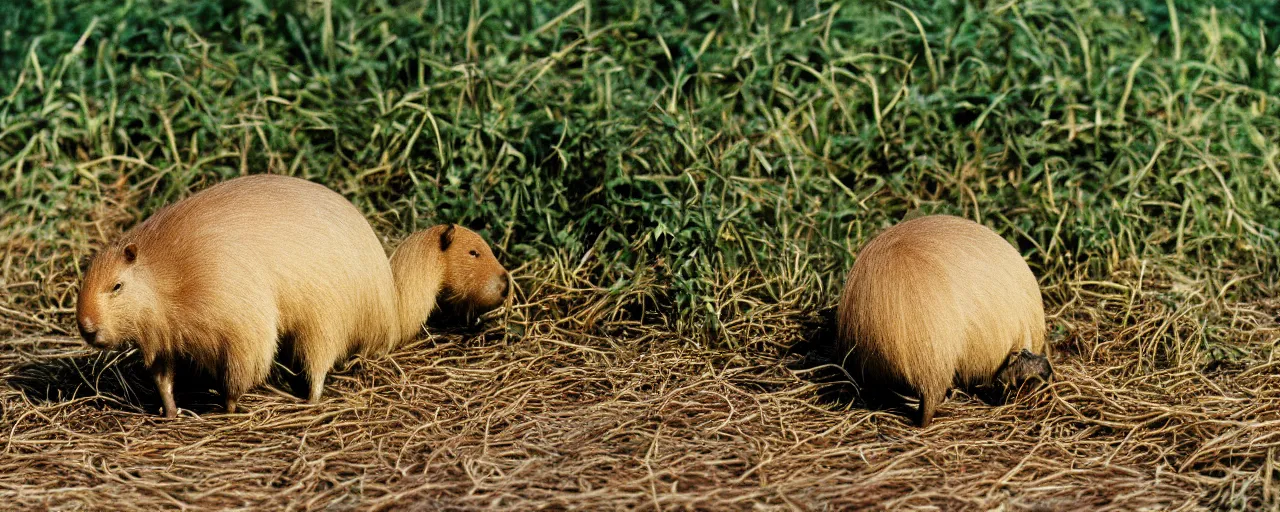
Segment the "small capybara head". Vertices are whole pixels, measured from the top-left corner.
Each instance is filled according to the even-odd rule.
[[[77,304],[77,322],[82,337],[89,345],[104,349],[115,349],[136,341],[139,333],[138,321],[145,316],[145,311],[154,306],[155,296],[145,272],[144,257],[133,242],[106,248],[95,256],[83,278]]]
[[[480,235],[464,227],[451,224],[434,228],[439,230],[438,240],[444,268],[441,299],[472,314],[481,314],[494,309],[504,303],[510,292],[510,281],[508,273],[495,257],[490,247]]]
[[[1024,348],[1017,352],[1010,353],[1005,363],[997,373],[995,380],[1007,389],[1019,387],[1023,383],[1033,379],[1046,383],[1053,375],[1052,366],[1047,356],[1033,353]]]

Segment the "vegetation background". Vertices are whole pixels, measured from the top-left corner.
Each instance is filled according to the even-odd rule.
[[[0,7],[0,332],[0,472],[0,495],[16,504],[77,507],[225,506],[786,508],[938,506],[949,508],[1280,507],[1280,7],[1275,2],[1115,1],[530,1],[12,0]],[[480,333],[443,329],[385,361],[358,361],[315,409],[264,390],[237,416],[202,408],[174,423],[154,417],[155,397],[130,355],[95,354],[74,339],[73,311],[81,264],[95,249],[157,208],[212,183],[249,172],[288,173],[324,183],[354,201],[389,242],[438,222],[459,222],[484,233],[517,279],[516,302]],[[824,319],[862,242],[915,210],[979,219],[1017,245],[1041,280],[1060,374],[1056,384],[995,408],[959,394],[944,405],[939,425],[921,432],[897,415],[818,397],[827,386],[788,349],[823,335]]]

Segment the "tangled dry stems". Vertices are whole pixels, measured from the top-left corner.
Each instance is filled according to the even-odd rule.
[[[754,329],[771,333],[771,341],[740,350],[701,348],[652,322],[611,322],[582,327],[604,314],[600,291],[583,290],[526,301],[486,329],[442,329],[385,359],[356,361],[333,378],[323,403],[311,406],[287,393],[287,371],[243,399],[244,413],[223,414],[214,395],[191,389],[179,398],[185,413],[171,422],[157,416],[158,400],[133,355],[94,353],[66,336],[23,336],[7,344],[0,356],[0,429],[0,496],[12,507],[154,510],[160,508],[381,509],[783,509],[916,508],[1034,510],[1090,509],[1103,510],[1276,507],[1280,439],[1280,359],[1254,360],[1198,368],[1189,362],[1138,371],[1145,326],[1178,321],[1148,290],[1127,313],[1097,294],[1060,311],[1051,322],[1060,327],[1055,382],[1041,389],[1024,389],[1004,406],[991,406],[958,392],[946,402],[934,427],[920,431],[896,411],[870,410],[842,398],[848,389],[784,348],[821,333],[811,314],[777,305],[752,319]],[[1223,305],[1237,320],[1241,341],[1256,354],[1274,354],[1280,301]],[[538,314],[553,304],[577,304],[567,315]],[[1130,328],[1107,329],[1127,314]]]

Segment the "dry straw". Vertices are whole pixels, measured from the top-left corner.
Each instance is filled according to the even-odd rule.
[[[992,407],[958,392],[946,402],[934,427],[922,431],[894,411],[872,411],[839,399],[842,391],[794,355],[778,349],[703,349],[658,326],[618,321],[592,335],[574,326],[598,314],[594,292],[540,292],[537,300],[512,309],[505,328],[440,331],[382,360],[360,360],[335,377],[323,403],[312,407],[285,393],[288,372],[244,398],[244,414],[222,414],[216,396],[191,390],[178,398],[188,410],[175,421],[157,417],[158,401],[135,356],[93,353],[66,336],[21,336],[0,351],[0,424],[0,496],[9,507],[155,510],[160,508],[381,509],[820,509],[928,507],[1017,510],[1113,510],[1275,506],[1280,458],[1280,360],[1222,365],[1202,372],[1189,365],[1141,370],[1143,328],[1189,329],[1158,300],[1161,285],[1150,282],[1128,312],[1086,294],[1059,319],[1057,380],[1047,388],[1023,391],[1007,405]],[[1247,345],[1276,340],[1280,301],[1226,305]],[[764,306],[755,319],[781,347],[822,333],[798,310]],[[536,315],[536,310],[555,304],[580,304],[562,316]],[[1127,329],[1104,328],[1129,314]]]

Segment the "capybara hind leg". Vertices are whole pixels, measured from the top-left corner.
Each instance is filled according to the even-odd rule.
[[[319,402],[322,396],[324,383],[327,373],[327,369],[321,369],[317,370],[309,370],[307,376],[310,388],[308,401],[314,404]]]
[[[176,418],[177,410],[173,394],[174,374],[174,368],[172,362],[165,360],[153,362],[151,370],[160,395],[163,406],[163,413],[166,418]]]
[[[224,390],[225,406],[225,411],[230,414],[237,412],[237,407],[241,394],[233,393],[228,389]]]
[[[313,403],[318,403],[322,397],[325,379],[329,370],[333,367],[343,350],[343,342],[337,337],[320,332],[299,334],[295,346],[305,375],[309,385],[308,402]]]
[[[330,346],[320,346],[312,345],[304,356],[304,370],[309,386],[308,402],[315,404],[319,402],[322,396],[326,377],[328,372],[336,362],[337,356]],[[319,341],[314,339],[309,341]]]
[[[925,390],[920,393],[919,416],[916,423],[922,428],[930,426],[937,407],[942,400],[945,390],[940,391],[936,390]]]
[[[228,372],[223,388],[225,412],[230,413],[235,413],[238,407],[238,403],[241,397],[245,392],[253,386],[252,382],[243,375],[236,374]]]

